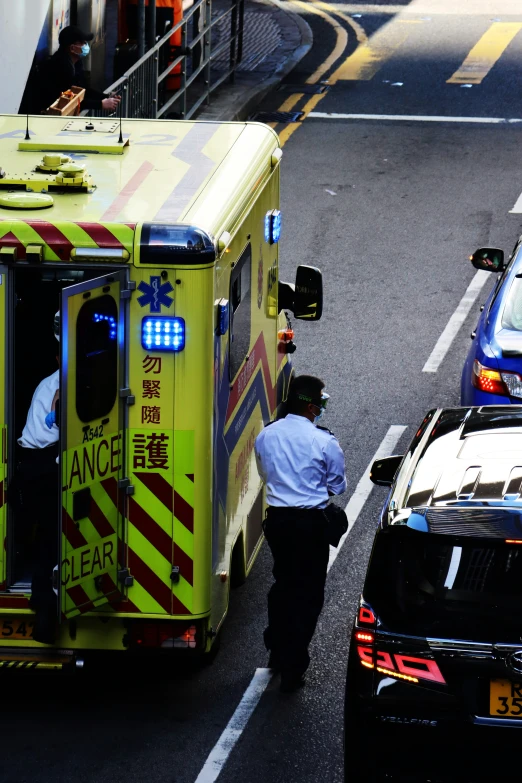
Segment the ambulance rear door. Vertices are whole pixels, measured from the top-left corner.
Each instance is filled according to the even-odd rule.
[[[118,557],[122,563],[123,529],[122,511],[124,487],[123,474],[125,378],[125,309],[122,295],[125,289],[126,272],[116,271],[62,290],[61,322],[60,430],[62,466],[61,594],[60,599],[62,617],[70,618],[120,598],[118,583]]]

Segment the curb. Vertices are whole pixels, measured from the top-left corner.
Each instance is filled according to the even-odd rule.
[[[299,14],[287,10],[279,0],[264,0],[268,4],[273,5],[291,17],[299,29],[301,37],[301,44],[278,67],[275,73],[257,84],[242,90],[235,86],[238,93],[236,98],[231,98],[230,91],[224,91],[222,96],[205,108],[197,115],[196,120],[217,121],[245,121],[255,108],[295,67],[311,49],[313,42],[312,30],[308,24]]]

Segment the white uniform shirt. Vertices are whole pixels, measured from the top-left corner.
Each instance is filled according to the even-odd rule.
[[[288,414],[286,417],[271,424],[258,435],[255,442],[255,452],[258,470],[267,487],[267,503],[271,507],[324,508],[328,504],[329,493],[337,495],[346,491],[346,483],[344,455],[335,436],[325,430],[317,428],[310,420],[301,415]]]
[[[34,449],[45,448],[57,442],[59,438],[59,429],[55,423],[49,430],[45,422],[45,418],[51,411],[54,396],[59,387],[59,369],[56,372],[42,380],[34,393],[29,410],[25,427],[18,442],[22,447]]]

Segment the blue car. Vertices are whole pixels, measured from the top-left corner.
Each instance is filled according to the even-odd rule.
[[[499,274],[497,281],[484,306],[476,329],[472,336],[473,341],[464,365],[461,381],[461,404],[474,406],[491,405],[521,404],[522,398],[522,237],[520,237],[506,264],[503,251],[495,248],[480,248],[470,258],[475,268]]]

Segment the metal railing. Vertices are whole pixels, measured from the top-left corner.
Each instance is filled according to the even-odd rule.
[[[197,0],[183,18],[174,26],[142,57],[104,92],[121,95],[121,116],[129,118],[171,118],[190,119],[203,104],[209,105],[211,94],[227,80],[234,82],[235,72],[242,59],[244,15],[244,0],[232,0],[229,8],[212,18],[212,0]],[[84,113],[93,116],[119,116],[119,109],[115,111],[93,110]],[[181,44],[176,46],[170,42],[179,30],[181,35]]]

